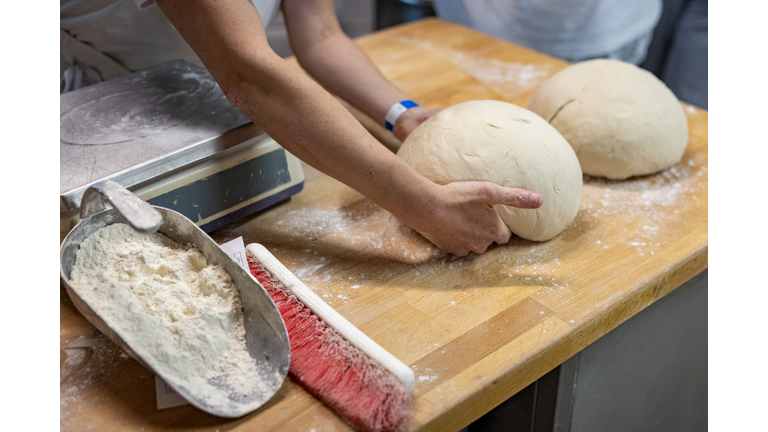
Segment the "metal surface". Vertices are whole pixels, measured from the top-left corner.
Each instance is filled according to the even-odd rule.
[[[553,432],[595,432],[624,431],[628,432],[661,431],[690,432],[707,430],[707,313],[708,271],[705,270],[589,346],[561,365],[569,371],[562,377]]]
[[[553,425],[555,421],[556,404],[560,402],[559,394],[559,386],[562,381],[563,367],[567,362],[549,372],[469,425],[464,432],[553,432]]]
[[[127,221],[130,226],[135,230],[142,233],[154,233],[161,227],[162,217],[159,212],[115,182],[107,180],[98,183],[87,189],[83,196],[80,215],[80,219],[86,219],[92,215],[106,209],[105,200],[109,202]]]
[[[550,430],[553,432],[565,432],[569,430],[572,413],[573,399],[576,387],[580,352],[576,354],[556,368],[559,372],[557,393],[554,398],[555,400],[555,407],[553,417],[553,425]]]
[[[276,307],[267,293],[248,273],[222,251],[214,241],[190,220],[178,213],[162,207],[153,207],[163,218],[157,231],[182,244],[191,244],[199,249],[210,265],[221,265],[231,277],[241,297],[246,335],[246,348],[256,363],[260,372],[259,379],[265,384],[266,392],[242,395],[225,385],[218,384],[215,379],[209,380],[229,403],[224,409],[211,406],[171,378],[158,373],[155,365],[133,350],[125,340],[129,336],[109,326],[99,314],[78,295],[77,288],[71,285],[69,278],[79,245],[90,235],[102,228],[115,223],[129,223],[128,219],[118,209],[132,208],[130,204],[119,203],[125,196],[113,194],[106,199],[118,203],[115,208],[99,210],[98,204],[84,206],[82,219],[63,241],[60,251],[60,277],[73,303],[84,317],[140,363],[157,374],[193,405],[206,412],[223,417],[239,417],[259,408],[277,392],[286,376],[290,362],[290,350],[288,334],[283,321]],[[100,184],[87,194],[112,190],[121,186]]]
[[[239,110],[231,106],[215,81],[204,69],[182,61],[178,61],[60,95],[60,211],[65,212],[79,207],[82,195],[89,186],[104,179],[110,179],[130,188],[203,160],[252,138],[266,135]]]
[[[192,220],[205,231],[209,232],[225,224],[263,209],[289,197],[302,190],[304,177],[300,161],[270,138],[249,140],[228,151],[229,155],[220,154],[208,161],[198,164],[192,168],[153,182],[145,188],[136,188],[133,192],[142,199],[152,204],[176,210]]]

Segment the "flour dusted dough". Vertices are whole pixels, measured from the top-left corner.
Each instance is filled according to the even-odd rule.
[[[461,103],[440,112],[426,121],[410,134],[398,152],[398,156],[424,176],[440,185],[460,181],[488,181],[507,187],[521,188],[538,192],[543,196],[543,205],[538,209],[521,209],[500,205],[495,206],[496,211],[514,234],[530,240],[541,241],[553,238],[573,220],[579,208],[582,185],[582,175],[576,155],[562,136],[550,125],[536,114],[515,105],[498,101],[485,100]]]
[[[616,179],[623,179],[631,176],[649,174],[662,170],[680,161],[687,145],[688,135],[687,119],[680,104],[672,92],[652,74],[631,64],[615,60],[592,60],[573,65],[559,72],[543,83],[531,98],[528,108],[550,122],[573,147],[586,174]]]

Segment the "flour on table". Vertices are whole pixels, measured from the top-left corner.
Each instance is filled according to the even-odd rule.
[[[143,358],[171,383],[182,387],[212,406],[226,406],[229,402],[216,387],[208,383],[208,379],[224,380],[234,391],[245,396],[265,386],[259,378],[256,364],[246,350],[242,303],[231,278],[221,266],[208,264],[199,250],[190,245],[181,245],[159,233],[146,235],[138,233],[125,224],[114,224],[99,230],[81,243],[70,278],[79,295]]]

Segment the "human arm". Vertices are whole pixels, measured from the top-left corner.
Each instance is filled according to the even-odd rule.
[[[528,191],[506,188],[489,183],[465,183],[441,186],[424,178],[378,142],[333,97],[300,71],[276,55],[268,46],[264,29],[257,11],[248,0],[157,0],[158,5],[201,59],[230,101],[286,149],[310,165],[357,190],[393,214],[447,252],[464,255],[470,251],[481,253],[494,241],[501,243],[508,241],[510,233],[493,209],[493,204],[506,204],[524,208],[537,208],[540,204],[541,195]]]
[[[336,17],[333,0],[283,0],[282,7],[292,51],[303,68],[323,86],[369,116],[383,125],[385,116],[390,107],[398,102],[409,99],[405,93],[391,82],[387,80],[366,54],[343,32]],[[393,132],[398,139],[404,141],[411,131],[437,111],[423,107],[414,107],[405,112],[395,124]]]

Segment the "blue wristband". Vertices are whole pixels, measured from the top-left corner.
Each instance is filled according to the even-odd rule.
[[[393,105],[388,111],[385,117],[385,126],[389,131],[393,131],[394,126],[397,121],[407,110],[412,108],[420,106],[411,100],[404,100]]]

